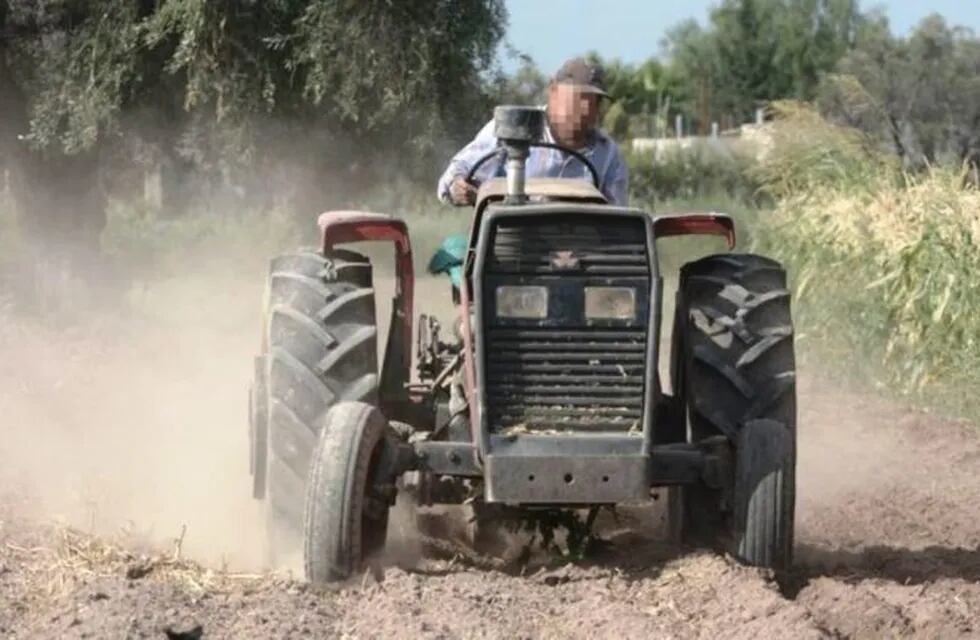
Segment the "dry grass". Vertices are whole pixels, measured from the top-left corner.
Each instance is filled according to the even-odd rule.
[[[256,585],[274,578],[268,574],[238,573],[207,568],[182,557],[182,547],[185,531],[175,538],[171,550],[142,553],[132,550],[140,547],[124,529],[113,539],[94,536],[66,526],[59,525],[46,528],[41,542],[27,547],[9,540],[3,543],[0,553],[30,574],[30,584],[35,585],[39,596],[51,599],[67,596],[81,584],[95,577],[114,577],[132,580],[153,580],[177,585],[192,595],[207,593],[224,593],[240,590],[243,584],[252,583]]]
[[[857,133],[827,124],[807,109],[785,107],[774,129],[778,145],[763,167],[768,185],[779,198],[774,214],[763,218],[763,248],[789,264],[794,280],[801,340],[828,356],[837,368],[853,367],[876,376],[881,385],[930,403],[973,415],[980,415],[980,405],[968,394],[960,393],[980,383],[975,364],[980,358],[980,283],[980,193],[961,172],[939,167],[919,176],[903,174],[894,160],[873,150]]]

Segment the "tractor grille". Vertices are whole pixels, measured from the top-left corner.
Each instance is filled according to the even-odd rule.
[[[499,222],[494,232],[483,277],[491,289],[502,284],[543,285],[550,289],[549,317],[541,321],[521,321],[485,316],[485,393],[489,427],[492,432],[547,431],[641,431],[647,366],[647,318],[644,311],[634,321],[591,324],[584,319],[582,301],[585,286],[617,286],[624,284],[649,291],[651,277],[646,244],[646,229],[642,220],[590,216],[555,224],[532,219]]]
[[[490,424],[493,430],[522,427],[532,430],[548,429],[621,430],[639,429],[642,415],[646,352],[646,336],[644,331],[608,331],[493,328],[488,333],[487,375],[486,382]]]
[[[489,272],[504,274],[538,274],[565,273],[566,269],[555,266],[555,260],[560,254],[566,252],[579,261],[575,271],[580,274],[595,275],[622,275],[650,276],[644,225],[637,221],[603,221],[597,224],[592,217],[593,223],[529,224],[525,221],[499,224],[495,231],[495,236],[487,267]]]

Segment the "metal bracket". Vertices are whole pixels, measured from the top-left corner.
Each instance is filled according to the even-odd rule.
[[[443,475],[478,477],[482,476],[482,471],[476,464],[475,447],[470,443],[435,441],[423,441],[414,444],[418,469],[436,474]]]

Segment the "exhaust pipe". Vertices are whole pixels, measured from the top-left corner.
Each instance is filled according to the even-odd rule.
[[[527,201],[526,186],[526,162],[529,155],[531,143],[541,140],[544,130],[544,111],[538,108],[514,106],[497,106],[494,112],[495,134],[500,144],[504,148],[506,160],[505,164],[507,187],[505,204],[519,204]]]

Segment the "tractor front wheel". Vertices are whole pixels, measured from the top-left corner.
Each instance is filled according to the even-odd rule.
[[[683,400],[689,440],[705,449],[730,451],[730,464],[718,487],[702,483],[673,490],[669,500],[672,533],[683,541],[725,544],[739,559],[751,565],[779,568],[788,567],[792,556],[795,491],[796,423],[795,365],[790,300],[784,269],[775,261],[755,255],[726,254],[710,256],[683,266],[681,273],[674,330],[677,334],[673,393]]]
[[[394,493],[393,478],[387,477],[390,466],[386,464],[389,430],[385,417],[376,407],[362,402],[342,402],[329,410],[324,420],[313,455],[306,496],[304,526],[304,562],[306,578],[312,583],[321,584],[344,580],[360,569],[365,559],[383,549],[387,533],[389,509]]]

